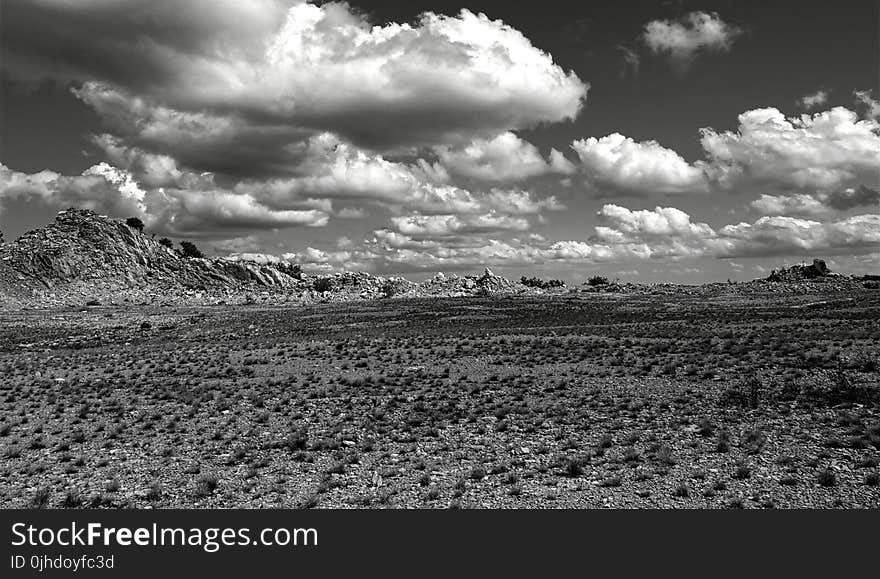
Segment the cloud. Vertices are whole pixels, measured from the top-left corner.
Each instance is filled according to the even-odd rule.
[[[361,208],[345,207],[337,212],[337,217],[344,219],[358,219],[362,218],[366,216],[366,211]]]
[[[0,165],[0,208],[5,200],[21,199],[58,210],[74,206],[121,218],[132,216],[141,217],[151,231],[161,234],[194,237],[232,237],[255,230],[262,230],[299,226],[321,227],[327,224],[328,214],[319,210],[276,210],[262,204],[252,196],[239,194],[217,187],[209,177],[180,177],[191,184],[199,179],[203,189],[181,189],[173,187],[143,188],[130,172],[104,163],[86,169],[81,176],[64,176],[48,170],[33,174],[21,173]]]
[[[329,273],[340,270],[357,271],[368,271],[374,268],[374,261],[379,257],[366,249],[350,250],[327,251],[311,247],[307,247],[304,251],[286,253],[281,256],[281,260],[298,264],[306,272]]]
[[[804,109],[809,110],[817,108],[826,104],[828,100],[828,92],[824,90],[818,90],[817,92],[806,95],[797,100],[797,104]]]
[[[397,211],[409,210],[424,213],[451,214],[478,214],[493,210],[513,214],[530,214],[563,208],[553,196],[537,200],[531,193],[518,189],[493,188],[488,191],[469,190],[444,182],[448,177],[444,168],[421,160],[411,164],[389,161],[381,155],[368,153],[340,140],[331,134],[323,134],[311,138],[301,150],[303,176],[258,181],[254,180],[240,182],[235,188],[236,192],[253,195],[272,207],[283,208],[299,204],[305,199],[323,199],[367,202],[382,205]]]
[[[755,221],[727,225],[717,229],[693,219],[688,213],[673,207],[657,207],[651,210],[635,210],[608,203],[597,213],[599,224],[581,239],[549,240],[538,234],[519,235],[528,225],[508,216],[491,215],[462,217],[448,215],[395,217],[390,220],[390,227],[373,231],[373,237],[357,242],[345,237],[337,242],[337,250],[329,251],[309,247],[302,251],[282,255],[281,259],[302,264],[309,270],[359,269],[387,273],[473,269],[488,266],[526,267],[542,264],[570,265],[634,262],[648,260],[683,260],[703,258],[822,256],[826,255],[873,256],[880,250],[880,214],[863,214],[824,222],[787,216],[764,216]],[[508,238],[497,237],[512,232],[516,235]]]
[[[700,52],[724,52],[729,51],[735,39],[743,32],[739,29],[724,22],[717,13],[691,12],[676,21],[666,20],[654,20],[645,25],[641,38],[647,47],[655,54],[666,54],[680,71],[686,71]]]
[[[620,72],[620,78],[634,77],[632,78],[638,77],[640,69],[641,59],[637,52],[627,46],[619,45],[615,48],[620,52],[622,61]]]
[[[854,95],[857,103],[863,106],[866,110],[866,117],[880,122],[880,102],[873,97],[873,91],[854,91]]]
[[[828,193],[781,195],[771,195],[763,194],[749,205],[763,215],[789,215],[815,217],[825,216],[836,211],[845,211],[859,207],[880,207],[880,192],[861,185],[857,187]]]
[[[425,12],[414,24],[392,22],[375,26],[346,4],[275,0],[206,0],[195,5],[167,1],[43,0],[39,1],[11,0],[4,4],[4,66],[15,79],[49,78],[85,84],[80,92],[83,100],[117,121],[125,115],[129,126],[158,132],[167,140],[176,131],[178,140],[192,149],[204,144],[231,150],[259,143],[280,150],[300,133],[333,132],[358,145],[383,150],[406,146],[463,143],[475,137],[572,119],[579,113],[588,88],[574,73],[565,71],[520,32],[498,20],[464,10],[453,16]],[[40,34],[32,34],[34,23],[40,23]],[[205,130],[211,138],[199,138]]]
[[[605,204],[598,213],[599,221],[605,225],[596,226],[596,237],[603,241],[619,243],[661,238],[707,238],[715,234],[706,223],[692,223],[689,214],[674,207],[657,207],[653,210],[639,210],[635,211],[613,204]]]
[[[750,207],[764,215],[791,215],[816,217],[826,215],[829,211],[829,207],[812,195],[806,194],[782,195],[772,195],[762,194],[760,198],[750,203]]]
[[[749,257],[795,255],[809,256],[814,255],[845,254],[854,255],[876,251],[880,246],[880,214],[864,214],[836,221],[824,222],[785,216],[763,216],[752,224],[744,223],[726,226],[718,230],[723,242],[719,247],[717,254],[722,257]]]
[[[704,165],[714,182],[726,189],[734,190],[746,188],[767,187],[784,190],[800,189],[805,192],[845,190],[863,185],[876,189],[880,183],[880,124],[872,119],[859,120],[856,113],[842,107],[835,107],[828,111],[798,117],[786,118],[778,109],[770,108],[751,110],[739,115],[738,131],[718,133],[712,129],[701,129],[701,142],[709,161]]]
[[[441,238],[457,234],[474,234],[495,233],[505,231],[524,231],[529,229],[529,223],[526,218],[490,213],[489,214],[461,216],[453,215],[414,215],[394,217],[390,219],[394,230],[410,237]]]
[[[571,146],[579,157],[583,174],[596,187],[613,193],[642,195],[650,193],[662,193],[668,194],[700,192],[706,189],[705,177],[701,168],[691,165],[673,150],[665,148],[655,141],[638,142],[617,133],[598,139],[594,137],[574,141]]]
[[[484,181],[517,181],[552,172],[564,174],[568,174],[574,171],[574,166],[556,149],[552,149],[550,161],[545,160],[535,146],[521,139],[511,132],[504,132],[490,139],[475,139],[465,146],[455,148],[447,146],[436,148],[436,153],[443,166],[453,175]]]
[[[101,165],[89,168],[81,176],[65,176],[52,171],[43,171],[32,174],[17,172],[0,163],[0,209],[8,200],[20,200],[54,208],[59,210],[74,207],[89,209],[102,213],[122,216],[139,215],[145,211],[145,193],[132,179],[108,174],[109,166]]]

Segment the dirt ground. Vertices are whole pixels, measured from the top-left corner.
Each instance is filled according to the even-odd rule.
[[[0,312],[0,499],[2,507],[507,508],[701,508],[880,507],[880,292],[867,290],[803,296],[785,295],[703,298],[685,295],[601,295],[525,298],[392,299],[301,307],[105,307]]]

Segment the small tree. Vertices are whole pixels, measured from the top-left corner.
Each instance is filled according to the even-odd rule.
[[[202,252],[192,242],[186,241],[181,241],[180,244],[183,256],[187,258],[203,258],[204,256]]]
[[[159,244],[164,246],[170,249],[173,249],[173,241],[166,237],[164,237],[159,240]]]
[[[125,222],[127,226],[139,232],[142,232],[144,228],[144,223],[139,218],[135,217],[129,217]]]
[[[593,286],[607,285],[609,280],[605,277],[600,276],[596,275],[588,279],[588,285]]]

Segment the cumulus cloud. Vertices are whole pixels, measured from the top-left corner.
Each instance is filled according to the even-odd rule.
[[[880,192],[861,185],[857,187],[827,193],[807,194],[801,193],[790,195],[771,195],[763,194],[749,205],[763,215],[788,215],[818,217],[824,216],[837,211],[845,211],[860,207],[880,207]]]
[[[657,207],[653,210],[633,210],[613,204],[605,204],[598,213],[599,221],[605,225],[596,226],[596,235],[599,240],[618,243],[657,238],[710,238],[714,233],[706,223],[692,223],[690,215],[676,208],[670,207]]]
[[[16,78],[49,78],[87,83],[82,98],[103,114],[124,115],[150,127],[163,118],[191,148],[199,145],[201,131],[214,132],[231,150],[243,139],[261,139],[278,150],[298,132],[334,132],[357,144],[375,148],[456,143],[487,134],[575,118],[589,88],[573,72],[566,72],[518,31],[500,21],[465,10],[454,16],[425,13],[413,24],[388,23],[374,26],[345,3],[315,3],[281,0],[207,0],[194,6],[163,0],[157,2],[86,0],[74,3],[67,0],[9,1],[3,7],[8,50],[3,65]],[[41,22],[40,34],[30,33],[32,22]]]
[[[549,161],[545,160],[535,146],[521,139],[512,132],[504,132],[490,139],[477,139],[463,147],[437,147],[436,152],[440,161],[449,172],[458,176],[485,181],[517,181],[551,172],[564,174],[568,174],[574,171],[574,166],[557,150],[553,148]]]
[[[393,217],[390,220],[395,230],[410,237],[440,238],[458,234],[472,234],[489,233],[503,231],[524,231],[529,229],[529,222],[526,218],[490,213],[489,214],[460,216],[456,215],[413,215]]]
[[[857,103],[865,108],[866,112],[866,117],[873,119],[876,121],[880,121],[880,101],[874,98],[872,91],[854,91],[854,95]]]
[[[866,214],[835,221],[824,222],[785,216],[770,216],[762,217],[753,223],[743,223],[725,226],[718,231],[723,241],[718,249],[718,255],[724,257],[746,257],[792,255],[824,255],[841,253],[855,255],[876,251],[880,246],[880,214]]]
[[[806,194],[780,195],[771,195],[763,194],[757,199],[750,203],[751,208],[764,215],[787,215],[810,216],[814,217],[826,215],[829,211],[829,207],[812,195]]]
[[[146,193],[128,176],[111,174],[112,168],[103,164],[89,168],[81,176],[66,176],[47,170],[32,174],[17,172],[0,163],[0,209],[7,201],[19,200],[42,205],[60,210],[72,207],[90,209],[101,213],[126,216],[143,214],[146,208],[145,199]]]
[[[546,210],[562,209],[561,204],[552,196],[539,200],[529,192],[518,189],[469,190],[444,182],[447,177],[444,169],[422,160],[409,164],[391,161],[378,154],[371,154],[340,140],[333,135],[325,133],[311,138],[303,149],[301,166],[305,174],[301,176],[260,181],[243,181],[234,188],[239,193],[254,195],[273,207],[282,208],[301,203],[303,199],[334,199],[375,203],[400,211],[407,210],[443,214],[476,214],[494,210],[514,214],[531,214]]]
[[[196,237],[231,237],[258,229],[273,229],[297,226],[319,227],[327,224],[328,214],[319,210],[276,210],[262,204],[252,196],[237,194],[216,186],[210,178],[200,175],[202,189],[168,187],[144,188],[128,171],[102,163],[89,168],[79,176],[66,176],[50,171],[28,174],[14,171],[0,164],[0,208],[6,200],[24,200],[38,203],[56,210],[74,206],[117,217],[139,216],[155,233]]]
[[[708,157],[707,169],[715,182],[727,189],[770,186],[779,189],[831,192],[864,185],[876,189],[880,183],[880,123],[871,119],[859,120],[856,113],[842,107],[835,107],[828,111],[798,117],[786,118],[777,108],[754,109],[739,115],[738,131],[718,133],[712,129],[701,129],[701,143]]]
[[[351,207],[344,207],[338,211],[337,216],[342,219],[358,219],[362,218],[366,216],[366,211],[361,208]]]
[[[538,236],[505,240],[491,239],[484,241],[457,239],[455,244],[441,243],[435,238],[422,238],[408,234],[421,231],[397,232],[386,229],[374,232],[375,237],[370,245],[383,267],[421,269],[480,267],[484,265],[514,266],[553,263],[598,263],[656,259],[804,256],[841,254],[858,255],[870,254],[880,249],[880,215],[868,214],[825,222],[781,216],[762,217],[752,223],[731,224],[716,230],[706,223],[694,222],[686,212],[670,207],[658,207],[652,210],[634,210],[607,203],[597,214],[600,223],[588,239],[551,241]]]
[[[803,109],[810,110],[817,108],[826,104],[828,100],[828,92],[824,90],[819,90],[813,93],[806,95],[797,100],[797,104],[803,108]]]
[[[735,39],[741,34],[741,30],[724,22],[717,13],[691,12],[677,20],[654,20],[645,25],[641,38],[647,47],[656,54],[667,54],[675,66],[683,71],[688,69],[696,57],[700,52],[724,52],[729,51]]]
[[[571,146],[579,157],[585,177],[598,189],[621,194],[633,194],[664,193],[669,194],[699,192],[706,188],[705,176],[701,168],[690,164],[677,153],[653,141],[638,142],[616,133],[598,139],[594,137],[574,141]]]
[[[355,249],[349,250],[327,251],[311,247],[308,247],[302,251],[283,254],[280,258],[284,261],[299,264],[304,271],[319,273],[329,273],[340,270],[357,271],[368,271],[374,268],[374,263],[378,256],[367,249]]]

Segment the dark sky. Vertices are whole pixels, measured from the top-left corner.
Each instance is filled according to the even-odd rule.
[[[416,28],[422,11],[457,16],[462,8],[484,13],[521,32],[537,49],[551,55],[554,63],[590,85],[585,105],[575,120],[544,123],[536,127],[510,126],[520,138],[535,145],[544,156],[555,147],[571,161],[578,160],[569,145],[574,140],[620,133],[638,142],[655,141],[693,163],[707,159],[698,130],[708,126],[718,132],[738,130],[738,116],[746,111],[774,106],[787,116],[808,112],[797,100],[823,90],[828,98],[813,113],[841,106],[866,115],[854,98],[853,91],[880,91],[880,2],[847,0],[838,2],[616,1],[519,3],[499,1],[444,2],[419,0],[402,2],[376,1],[351,3],[372,24],[409,23]],[[112,78],[85,57],[75,78],[51,71],[40,58],[77,62],[77,51],[88,41],[71,34],[66,46],[46,51],[52,40],[31,45],[21,33],[9,35],[13,27],[40,35],[37,14],[22,2],[13,1],[4,6],[4,51],[26,56],[3,68],[0,110],[0,162],[12,171],[28,174],[46,170],[73,177],[107,158],[89,136],[106,132],[156,153],[169,154],[186,166],[188,151],[168,150],[121,133],[111,119],[70,92],[90,79],[124,84],[124,75]],[[637,194],[616,189],[612,192],[580,189],[577,172],[573,184],[560,185],[560,175],[538,175],[516,183],[467,184],[477,192],[501,186],[524,188],[538,196],[555,195],[569,210],[543,212],[527,229],[548,239],[590,242],[598,211],[608,202],[634,210],[675,207],[716,230],[761,217],[748,207],[760,195],[811,195],[821,203],[833,191],[804,185],[793,189],[794,176],[783,185],[739,182],[731,191],[687,195]],[[352,220],[329,219],[327,226],[248,231],[238,226],[226,239],[247,238],[254,251],[276,254],[301,251],[306,245],[326,251],[339,250],[340,236],[357,243],[393,217],[415,209],[407,204],[390,208],[365,202],[366,217]],[[698,51],[687,66],[679,66],[666,55],[649,50],[642,35],[650,21],[685,22],[689,13],[714,13],[737,33],[728,49]],[[0,213],[0,227],[14,235],[40,223],[57,210],[51,202],[34,203],[8,193]],[[694,280],[756,274],[729,266],[730,259],[718,260],[715,251],[692,256]],[[852,268],[875,263],[876,251],[869,240],[859,251],[829,243],[824,249],[837,255],[841,265]],[[651,260],[627,259],[611,267],[655,278],[662,277],[669,268]],[[838,215],[820,210],[790,216],[831,222],[859,214],[876,214],[878,208],[870,203]],[[780,249],[742,257],[758,268],[803,256]],[[528,266],[564,276],[575,265],[540,258]],[[239,177],[222,174],[223,155],[217,157],[217,181],[230,189]],[[852,177],[839,187],[875,186],[874,181]],[[606,266],[589,259],[575,267],[581,272]],[[638,55],[638,70],[625,65],[625,51]],[[497,266],[516,273],[526,266],[501,261]],[[373,151],[395,160],[396,151],[387,148]],[[870,170],[870,158],[848,173]],[[222,254],[223,234],[205,237],[216,241]],[[334,201],[334,210],[358,204]],[[494,234],[468,233],[486,242]],[[67,8],[58,13],[81,23]],[[439,243],[458,244],[462,239],[442,239]],[[686,267],[673,255],[673,268]],[[22,74],[32,63],[36,74]],[[133,71],[146,64],[132,60]],[[339,125],[328,122],[327,127],[337,132]],[[144,2],[140,10],[150,12],[149,3]],[[397,268],[386,263],[376,269]],[[760,171],[746,166],[746,174]],[[420,270],[411,264],[400,269]]]

